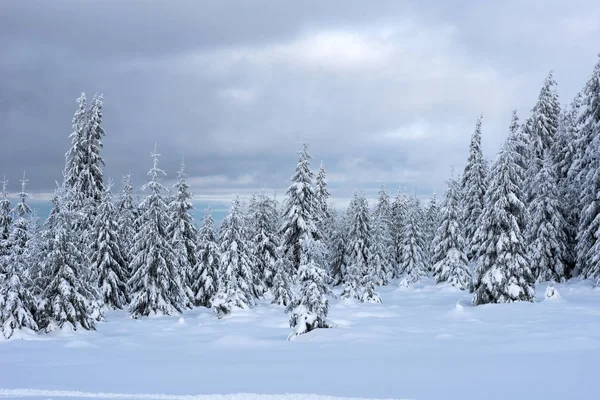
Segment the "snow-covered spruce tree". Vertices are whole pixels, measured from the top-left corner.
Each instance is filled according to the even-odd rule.
[[[287,196],[282,217],[282,226],[280,230],[285,255],[289,257],[292,262],[294,275],[296,273],[301,263],[301,246],[300,239],[305,237],[307,233],[311,234],[313,239],[319,239],[318,232],[316,225],[318,221],[315,197],[315,191],[312,185],[313,174],[310,168],[310,161],[311,157],[308,153],[308,144],[304,143],[300,152],[299,159],[295,172],[291,180],[291,184],[286,192]]]
[[[425,220],[424,223],[424,231],[425,229],[424,239],[426,247],[426,258],[428,266],[434,264],[430,263],[430,262],[433,251],[434,250],[432,244],[437,229],[439,225],[439,207],[437,203],[436,193],[434,192],[425,210],[424,215]]]
[[[579,204],[579,185],[576,178],[577,174],[571,172],[579,153],[577,145],[579,139],[577,124],[582,101],[582,93],[578,93],[571,103],[561,114],[557,136],[552,153],[554,165],[556,172],[560,198],[561,213],[565,222],[564,228],[566,241],[564,260],[567,278],[571,275],[575,267],[576,253],[576,240],[580,209]]]
[[[65,185],[68,190],[79,186],[79,182],[84,172],[84,169],[88,159],[87,152],[86,140],[87,130],[87,121],[88,117],[86,103],[86,95],[82,92],[80,96],[76,101],[78,106],[72,120],[72,132],[69,136],[71,140],[71,146],[65,155],[66,161],[64,176]]]
[[[78,107],[73,118],[71,138],[71,146],[65,156],[64,180],[65,184],[64,207],[73,212],[69,218],[75,230],[75,236],[79,241],[78,246],[81,252],[85,252],[86,257],[90,258],[94,255],[90,251],[91,232],[96,213],[96,209],[101,199],[104,188],[103,182],[102,169],[104,162],[100,154],[102,146],[101,138],[105,135],[102,126],[102,97],[94,97],[90,109],[86,111],[86,99],[84,93],[77,99]],[[97,280],[98,274],[88,263],[83,271],[90,281]]]
[[[102,303],[109,308],[122,309],[129,304],[127,265],[122,253],[123,247],[118,233],[119,229],[117,218],[116,208],[112,201],[112,195],[109,187],[105,192],[98,207],[91,235],[92,256],[91,260],[92,268],[98,272],[98,286]]]
[[[273,285],[273,279],[275,272],[275,264],[277,260],[277,249],[279,245],[279,240],[277,228],[277,213],[276,206],[273,199],[269,198],[263,191],[257,198],[251,217],[252,221],[252,235],[251,239],[255,265],[254,271],[256,279],[260,286],[260,293],[263,293]]]
[[[580,204],[581,212],[577,237],[577,269],[582,277],[595,280],[600,280],[600,243],[597,238],[600,230],[600,123],[600,60],[587,82],[584,92],[584,99],[579,119],[580,133],[579,146],[586,149],[577,162],[577,168],[579,172],[579,180],[582,184],[580,188]]]
[[[334,286],[338,286],[344,282],[344,278],[346,273],[349,262],[348,255],[348,228],[347,217],[345,213],[343,213],[336,218],[334,229],[332,233],[332,250],[330,264],[330,273],[331,281]]]
[[[526,178],[526,174],[528,169],[528,140],[519,123],[519,119],[516,110],[513,110],[509,127],[509,136],[507,140],[511,143],[511,147],[515,151],[516,155],[515,161],[517,165],[515,172],[518,176],[519,182],[524,182]],[[484,248],[486,237],[481,235],[476,234],[473,238],[469,247],[468,248],[468,252],[473,256],[472,262],[477,260],[481,255]],[[523,224],[519,227],[522,233],[525,234],[525,224],[526,217],[525,217],[519,221]]]
[[[61,205],[54,209],[46,225],[48,230],[44,236],[45,242],[43,246],[46,252],[42,264],[43,277],[41,281],[43,289],[40,297],[43,299],[40,305],[38,324],[39,328],[47,332],[57,329],[65,329],[76,330],[80,328],[88,330],[95,330],[95,323],[103,318],[98,300],[99,296],[95,283],[89,280],[83,269],[89,261],[86,256],[78,247],[79,241],[73,228],[73,212]],[[65,201],[65,186],[57,190],[55,197],[59,203]]]
[[[220,250],[216,238],[214,226],[214,221],[209,207],[205,212],[202,225],[199,231],[198,240],[196,263],[192,272],[192,289],[194,296],[194,302],[195,306],[211,307],[213,298],[219,290],[219,272]]]
[[[290,326],[294,329],[287,339],[291,339],[295,336],[309,332],[317,328],[328,328],[329,326],[326,319],[329,307],[327,295],[331,293],[327,285],[329,278],[326,273],[324,266],[327,259],[327,249],[323,242],[318,239],[314,239],[314,235],[309,230],[301,238],[301,261],[298,273],[298,279],[300,286],[300,290],[293,302],[288,305],[288,311],[291,311]]]
[[[190,300],[193,304],[194,293],[191,287],[192,283],[192,270],[197,263],[197,255],[198,231],[194,223],[191,213],[194,209],[192,202],[192,195],[189,190],[189,186],[186,181],[185,166],[182,160],[178,176],[178,180],[173,189],[173,197],[169,205],[169,225],[167,229],[167,235],[180,261],[179,273],[181,274],[181,283]]]
[[[220,267],[220,289],[213,301],[214,313],[220,318],[238,308],[244,309],[253,306],[259,294],[258,289],[255,285],[255,279],[253,275],[253,258],[252,249],[247,240],[247,235],[245,231],[245,221],[240,199],[236,197],[233,202],[230,213],[226,216],[222,223],[220,233],[220,248],[221,252]]]
[[[525,243],[522,232],[525,215],[522,190],[522,176],[520,155],[516,150],[514,136],[510,135],[504,144],[496,161],[492,167],[490,185],[485,197],[485,204],[480,220],[480,226],[476,233],[481,245],[474,275],[474,292],[473,305],[520,301],[535,301],[534,278],[526,253]]]
[[[403,232],[409,210],[410,203],[411,201],[409,196],[404,192],[399,190],[391,208],[392,212],[391,219],[391,227],[390,232],[392,237],[393,247],[393,269],[391,278],[399,278],[402,274],[401,266],[403,261]]]
[[[509,136],[513,147],[518,156],[518,163],[522,181],[526,180],[526,173],[528,168],[529,152],[529,143],[528,138],[519,123],[519,119],[517,114],[517,110],[512,110],[511,121],[509,125]]]
[[[388,246],[391,240],[385,221],[373,215],[371,218],[372,238],[368,264],[374,279],[374,283],[377,285],[387,285],[391,274],[390,261],[389,261],[391,248]]]
[[[360,199],[357,192],[355,192],[347,210],[347,248],[346,252],[348,259],[346,270],[343,279],[343,288],[339,298],[352,299],[360,299],[360,280],[363,272],[366,268],[369,252],[370,243],[364,241],[364,229],[356,226],[359,224],[358,215],[360,212]],[[362,230],[357,233],[357,228]],[[370,236],[370,225],[368,235]],[[355,250],[355,246],[360,247]]]
[[[131,298],[130,311],[132,318],[137,318],[150,315],[169,315],[178,313],[186,306],[189,299],[181,284],[180,262],[178,256],[167,233],[167,227],[169,222],[168,209],[163,196],[166,189],[160,182],[161,177],[167,175],[158,166],[159,154],[155,151],[151,154],[153,161],[153,166],[148,173],[150,180],[142,187],[142,191],[148,191],[149,195],[141,204],[142,213],[138,219],[139,230],[134,238],[134,244],[130,252],[132,276],[128,283],[131,290]]]
[[[41,297],[44,290],[48,285],[51,278],[51,272],[45,269],[45,263],[46,255],[51,251],[53,242],[52,237],[55,227],[60,221],[60,212],[66,210],[65,203],[63,200],[65,188],[64,180],[62,185],[57,185],[50,199],[52,206],[50,210],[49,215],[45,221],[34,246],[29,249],[31,253],[30,276],[33,282],[33,292],[36,297]]]
[[[26,255],[25,249],[19,249],[16,247],[11,247],[11,251],[7,257],[7,262],[5,267],[4,276],[0,278],[0,328],[5,338],[11,338],[15,330],[20,330],[26,328],[37,332],[38,326],[36,321],[37,309],[37,303],[31,291],[33,285],[28,276],[29,265]]]
[[[122,179],[122,191],[115,201],[117,229],[117,233],[119,237],[122,248],[121,252],[127,266],[126,274],[128,278],[131,276],[129,250],[133,245],[135,235],[138,229],[136,225],[139,215],[139,210],[133,196],[133,187],[131,181],[131,175],[127,174]]]
[[[564,260],[566,246],[565,225],[560,206],[560,194],[556,178],[555,170],[551,160],[548,158],[543,161],[542,167],[531,184],[535,187],[535,196],[531,200],[528,211],[528,221],[525,233],[528,246],[528,256],[534,275],[538,282],[552,281],[561,282],[566,279],[566,271]]]
[[[5,176],[2,183],[2,191],[0,194],[0,258],[9,254],[8,240],[10,235],[12,222],[11,205],[7,190],[8,182]],[[0,269],[0,275],[2,272],[1,267]]]
[[[25,172],[21,181],[21,191],[18,195],[19,201],[12,212],[16,218],[14,221],[12,230],[9,241],[9,245],[11,248],[11,252],[16,251],[22,253],[24,252],[27,244],[31,237],[31,233],[29,232],[30,224],[30,220],[32,212],[27,202],[29,195],[26,191],[26,185]]]
[[[290,305],[293,301],[293,294],[291,288],[291,271],[292,265],[290,259],[284,255],[283,249],[280,245],[276,250],[277,258],[274,267],[274,272],[273,281],[271,289],[272,295],[273,295],[272,304],[276,304],[284,306]]]
[[[410,200],[402,234],[402,261],[400,265],[400,270],[403,276],[400,285],[406,287],[410,286],[411,284],[419,281],[422,277],[426,277],[428,273],[423,225],[424,225],[423,211],[417,198],[414,195]]]
[[[467,257],[465,253],[465,241],[461,224],[462,220],[462,215],[460,207],[460,190],[458,181],[452,176],[447,182],[447,187],[444,200],[440,212],[440,223],[435,235],[432,246],[433,251],[432,255],[433,275],[436,283],[442,283],[446,282],[462,290],[469,289],[471,282],[470,272]]]
[[[536,176],[538,172],[542,167],[544,159],[551,156],[551,152],[555,142],[559,124],[561,110],[556,89],[556,83],[553,77],[553,73],[551,71],[545,80],[536,104],[532,110],[532,114],[523,125],[523,132],[528,141],[528,154],[526,178],[524,184],[525,200],[528,205],[537,195],[537,188],[535,185]]]
[[[396,251],[394,245],[392,234],[392,210],[389,196],[384,185],[382,185],[378,194],[378,199],[375,206],[372,219],[373,221],[373,248],[371,253],[374,263],[382,267],[376,267],[383,273],[379,278],[379,285],[386,285],[393,275],[396,268],[394,265]]]
[[[37,280],[41,273],[43,254],[43,244],[42,240],[43,236],[43,231],[40,225],[40,218],[38,215],[37,210],[33,209],[31,215],[28,219],[28,224],[29,240],[28,240],[24,255],[28,266],[27,275],[28,281],[31,285],[30,289],[33,295],[36,296],[40,293],[40,288],[37,287]]]
[[[333,218],[329,204],[330,192],[329,194],[326,175],[326,171],[322,162],[321,162],[320,167],[315,180],[315,203],[317,223],[320,236],[330,250],[332,246],[331,242],[333,226]]]
[[[469,249],[478,226],[478,220],[482,211],[487,184],[487,175],[486,164],[483,155],[481,145],[482,131],[481,133],[482,120],[481,116],[477,121],[475,130],[471,138],[469,156],[462,177],[461,188],[463,204],[462,206],[465,235],[466,242]],[[473,260],[474,256],[473,252],[469,251],[468,254],[469,260]]]
[[[79,178],[79,189],[84,195],[86,199],[97,205],[101,200],[104,192],[103,173],[102,169],[104,161],[100,154],[103,145],[102,140],[106,134],[102,124],[103,95],[94,96],[88,115],[87,128],[85,134],[85,138],[83,143],[85,147],[84,154],[87,158]]]
[[[382,302],[375,290],[375,286],[378,279],[381,275],[381,271],[375,269],[381,265],[371,265],[370,262],[374,260],[371,254],[372,240],[372,234],[371,219],[367,201],[364,195],[359,195],[355,193],[352,206],[349,213],[348,254],[349,263],[345,277],[344,286],[340,298],[355,298],[365,302]]]

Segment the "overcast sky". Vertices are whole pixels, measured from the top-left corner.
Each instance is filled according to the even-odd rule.
[[[600,40],[600,1],[409,1],[188,1],[0,1],[0,170],[15,186],[23,170],[27,170],[30,191],[42,199],[61,176],[76,99],[82,90],[91,98],[96,91],[105,95],[105,175],[119,180],[121,174],[132,171],[136,185],[141,185],[151,164],[150,153],[157,140],[162,166],[172,178],[184,156],[196,200],[216,204],[263,187],[283,194],[295,166],[301,141],[308,140],[316,169],[321,159],[327,168],[333,197],[341,204],[359,187],[371,194],[383,182],[392,193],[402,186],[423,195],[442,190],[451,164],[462,170],[476,119],[483,112],[483,141],[487,159],[492,160],[506,134],[512,108],[518,109],[521,120],[526,117],[549,70],[554,69],[562,104],[567,103],[580,90],[597,59]]]

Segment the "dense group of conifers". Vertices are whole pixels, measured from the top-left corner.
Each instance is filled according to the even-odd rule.
[[[166,189],[160,182],[165,173],[159,168],[159,155],[154,151],[147,183],[141,188],[144,196],[138,204],[129,176],[124,177],[122,190],[115,199],[103,178],[102,140],[105,134],[102,124],[103,97],[95,97],[88,108],[84,94],[78,100],[63,179],[53,195],[50,216],[41,225],[27,203],[24,178],[15,208],[8,197],[6,179],[0,199],[0,321],[5,338],[21,328],[48,332],[57,328],[94,329],[106,309],[128,309],[133,318],[158,314],[173,315],[191,307],[212,307],[219,318],[237,308],[251,307],[262,297],[286,308],[296,335],[327,325],[328,299],[334,296],[332,288],[338,285],[337,297],[364,302],[381,302],[376,288],[397,278],[401,286],[409,286],[426,276],[474,293],[473,304],[535,300],[535,282],[559,282],[576,276],[597,281],[600,275],[600,62],[581,91],[567,108],[561,109],[552,73],[547,77],[530,116],[520,125],[515,111],[508,127],[508,136],[490,169],[481,151],[481,118],[477,121],[464,174],[450,177],[442,204],[438,206],[434,196],[424,207],[415,196],[401,191],[392,199],[382,186],[373,208],[361,192],[356,192],[347,210],[340,214],[330,205],[325,170],[322,165],[315,178],[311,168],[308,146],[304,145],[283,204],[262,192],[243,204],[237,197],[217,233],[208,208],[199,228],[194,221],[192,199],[182,162],[175,186]]]

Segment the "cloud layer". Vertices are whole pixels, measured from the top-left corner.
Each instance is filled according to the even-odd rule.
[[[561,1],[508,2],[497,3],[466,1],[460,9],[446,2],[381,1],[375,6],[362,1],[295,2],[261,1],[256,2],[184,1],[170,3],[141,1],[37,2],[35,7],[20,1],[7,0],[0,19],[0,169],[14,184],[26,168],[32,191],[43,197],[61,175],[75,101],[80,91],[105,93],[105,146],[106,174],[118,180],[120,174],[132,171],[136,184],[143,183],[154,142],[158,141],[164,167],[172,178],[184,156],[197,201],[221,203],[236,193],[245,194],[264,188],[282,195],[294,167],[300,142],[308,140],[316,164],[323,159],[335,199],[340,205],[359,187],[371,196],[383,182],[393,191],[402,186],[423,195],[442,190],[451,165],[462,168],[476,118],[483,112],[484,151],[491,160],[505,136],[512,108],[525,118],[548,71],[554,68],[563,104],[569,101],[583,84],[595,61],[600,30],[600,6],[592,1],[571,1],[567,9]]]

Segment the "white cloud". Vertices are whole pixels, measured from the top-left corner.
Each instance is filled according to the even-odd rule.
[[[258,95],[257,91],[252,89],[244,88],[231,87],[219,91],[219,96],[224,99],[229,100],[235,103],[245,104],[249,104],[253,103],[256,99]]]

